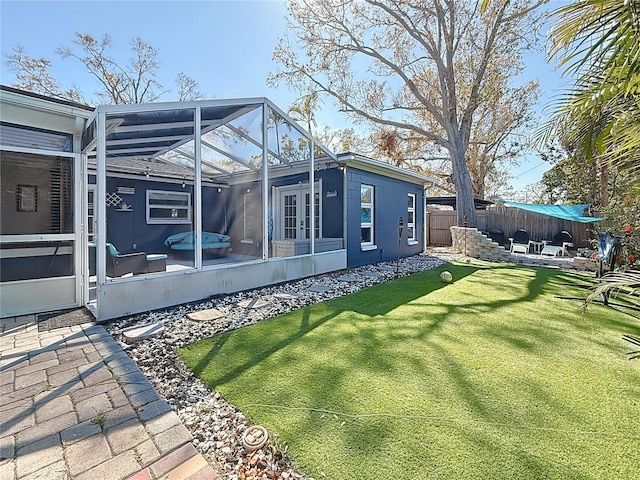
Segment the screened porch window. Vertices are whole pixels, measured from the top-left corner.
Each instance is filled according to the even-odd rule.
[[[146,210],[147,224],[191,224],[191,198],[190,193],[152,190],[147,190],[146,202],[147,206]]]
[[[370,250],[376,248],[374,241],[374,187],[370,185],[363,185],[361,187],[361,250]]]

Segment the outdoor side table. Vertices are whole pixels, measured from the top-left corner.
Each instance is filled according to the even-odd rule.
[[[531,251],[536,254],[540,254],[545,244],[544,240],[539,242],[537,241],[530,240],[528,243],[530,251]]]

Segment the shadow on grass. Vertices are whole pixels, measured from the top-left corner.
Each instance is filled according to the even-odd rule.
[[[536,299],[545,295],[551,296],[572,277],[561,272],[506,265],[492,266],[494,276],[475,275],[482,267],[449,264],[439,269],[416,274],[216,337],[198,345],[204,355],[186,361],[210,385],[229,393],[231,398],[253,421],[263,421],[292,442],[291,451],[307,462],[303,449],[335,448],[376,461],[378,455],[384,457],[408,427],[418,435],[437,435],[438,427],[452,433],[458,443],[474,453],[469,459],[478,469],[477,478],[489,478],[497,472],[522,478],[577,478],[589,472],[574,462],[558,463],[541,438],[546,435],[554,438],[557,449],[571,433],[554,429],[554,422],[570,426],[588,425],[592,415],[583,406],[578,411],[567,407],[566,393],[547,382],[545,375],[538,377],[537,360],[545,355],[545,373],[551,379],[548,364],[557,353],[553,346],[565,344],[567,331],[543,314],[562,316],[562,300],[545,310]],[[357,413],[361,405],[374,411],[426,416],[423,421],[394,420],[372,417],[353,420],[324,416],[311,409],[298,414],[287,424],[287,414],[268,416],[267,409],[324,407],[340,412]],[[439,445],[403,445],[397,454],[407,461],[406,468],[426,461],[427,454],[450,448],[443,435]],[[442,284],[438,273],[446,268],[456,279],[453,285]],[[594,330],[593,321],[575,325],[586,335]],[[499,362],[491,362],[494,349],[508,348]],[[489,322],[490,316],[512,315],[504,322]],[[465,288],[456,288],[455,282],[465,279]],[[319,329],[339,316],[339,323]],[[502,471],[499,462],[510,462],[510,467]],[[291,351],[282,351],[296,342],[302,342]],[[442,288],[437,297],[423,298]],[[389,462],[405,461],[390,455]],[[609,328],[620,320],[609,319]],[[367,396],[377,400],[367,404]]]
[[[254,366],[264,361],[275,353],[302,338],[336,316],[340,312],[335,310],[313,321],[310,321],[310,306],[299,311],[301,315],[299,325],[297,329],[286,328],[290,331],[282,338],[277,334],[266,336],[261,340],[259,345],[254,345],[250,357],[243,363],[235,367],[220,377],[208,380],[213,387],[227,383]],[[247,332],[243,328],[216,336],[187,346],[177,350],[183,359],[187,359],[187,363],[196,375],[201,376],[220,353],[224,345],[232,338],[237,339]],[[194,364],[189,359],[193,358],[191,354],[203,348],[208,352]],[[273,322],[273,318],[260,323]],[[243,343],[242,338],[238,342]]]
[[[443,282],[440,278],[440,273],[446,270],[453,274],[454,282],[474,274],[479,268],[475,266],[449,263],[434,269],[417,273],[388,282],[378,284],[358,292],[324,302],[339,310],[350,311],[369,316],[380,316],[386,314],[402,305],[409,303],[437,290],[452,285]],[[420,279],[418,284],[415,279]]]
[[[419,313],[423,305],[416,301],[439,289],[455,285],[443,283],[438,276],[445,269],[452,273],[455,282],[472,275],[484,267],[450,263],[435,269],[418,273],[392,281],[376,285],[355,293],[324,302],[284,315],[289,318],[299,317],[299,321],[283,324],[276,318],[263,321],[256,325],[225,333],[180,349],[180,354],[197,376],[201,376],[207,367],[213,364],[227,342],[234,337],[238,348],[245,348],[243,338],[246,334],[246,345],[250,345],[251,352],[247,351],[246,360],[223,375],[207,379],[212,387],[226,383],[307,335],[343,312],[352,312],[372,318],[383,317],[403,305],[412,305]],[[540,295],[550,274],[538,269],[533,279],[528,283],[525,295],[502,300],[473,302],[429,304],[441,308],[441,313],[432,313],[429,318],[425,318],[423,328],[401,332],[401,324],[391,335],[396,341],[405,338],[427,338],[435,331],[452,315],[459,312],[482,311],[502,308],[515,303],[529,301]],[[370,344],[369,353],[374,352],[388,341],[390,337],[379,338],[369,337],[360,327],[357,331],[357,341]],[[265,329],[265,334],[257,345],[252,342],[253,336],[247,333],[253,329]],[[505,265],[500,267],[492,266],[492,270],[503,268],[522,271],[522,267]],[[319,309],[323,310],[322,315],[312,321],[312,313],[316,314]],[[499,287],[494,284],[490,286],[494,290]],[[527,343],[522,341],[521,346],[525,348]],[[273,327],[277,332],[269,332]],[[204,355],[197,352],[206,351]],[[315,342],[323,342],[317,338]]]
[[[224,384],[298,340],[344,311],[352,311],[369,316],[382,316],[401,305],[412,301],[447,285],[440,280],[439,276],[442,271],[448,269],[457,280],[473,274],[477,268],[457,266],[450,264],[435,269],[373,286],[361,291],[322,303],[330,312],[315,321],[309,320],[314,305],[286,315],[301,315],[298,329],[288,329],[286,336],[277,341],[273,342],[278,336],[272,335],[262,340],[260,345],[255,348],[250,358],[221,377],[209,381],[214,386]],[[232,336],[242,335],[243,328],[204,340],[178,350],[179,354],[186,360],[195,374],[201,377],[203,372],[217,357],[225,344]],[[199,350],[206,344],[207,353],[192,364],[193,353]],[[425,281],[420,284],[418,288],[408,288],[415,285],[415,275],[423,275]],[[260,323],[272,322],[276,319],[269,319]]]

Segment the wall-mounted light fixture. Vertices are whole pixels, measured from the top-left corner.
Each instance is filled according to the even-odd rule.
[[[250,193],[251,190],[249,186],[248,188],[247,186],[246,193]]]
[[[218,193],[220,193],[222,189],[220,188],[222,187],[218,187],[217,190]]]
[[[183,190],[185,187],[186,189],[186,182],[183,178],[182,185]]]
[[[150,174],[150,170],[148,166],[147,165],[145,174],[146,178],[149,178]]]

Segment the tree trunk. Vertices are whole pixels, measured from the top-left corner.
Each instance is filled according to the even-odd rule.
[[[608,196],[609,170],[606,161],[602,161],[600,168],[600,198],[601,206],[606,207],[608,204]]]
[[[453,182],[456,188],[456,205],[458,226],[477,227],[477,224],[471,178],[465,162],[464,152],[460,150],[451,151],[453,170]]]

